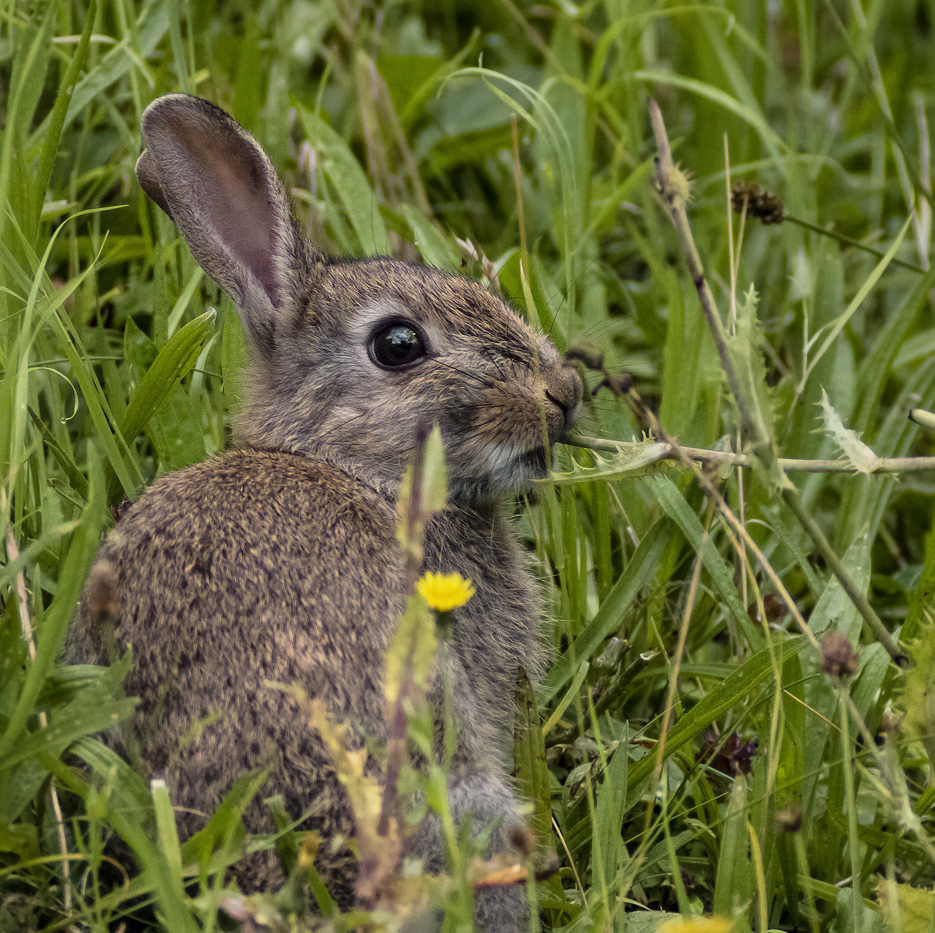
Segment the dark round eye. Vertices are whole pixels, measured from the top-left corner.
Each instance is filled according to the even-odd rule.
[[[398,368],[412,364],[425,355],[426,351],[423,339],[418,330],[410,323],[395,321],[378,329],[370,340],[370,355],[378,365],[389,368]]]

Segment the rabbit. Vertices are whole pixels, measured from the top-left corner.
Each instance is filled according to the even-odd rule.
[[[355,833],[350,809],[328,753],[292,695],[272,684],[296,684],[352,725],[357,740],[385,736],[383,674],[386,653],[408,595],[395,503],[402,475],[426,426],[439,424],[446,456],[450,502],[426,524],[423,571],[457,572],[474,583],[475,595],[452,615],[451,635],[439,651],[432,695],[437,702],[447,683],[458,729],[449,799],[456,824],[470,817],[473,832],[490,828],[490,852],[510,851],[511,827],[522,823],[522,806],[510,782],[509,753],[517,669],[542,675],[541,593],[501,500],[545,473],[549,450],[571,427],[581,405],[582,385],[575,369],[500,299],[472,280],[391,258],[334,259],[322,255],[300,232],[281,182],[261,145],[224,111],[198,97],[171,93],[152,102],[141,117],[145,148],[135,168],[144,192],[173,220],[197,261],[238,306],[251,353],[235,449],[156,479],[119,521],[101,547],[95,568],[113,579],[119,601],[109,645],[133,650],[126,692],[140,698],[133,725],[140,756],[149,773],[166,777],[183,834],[196,831],[239,775],[250,768],[270,768],[261,796],[281,793],[288,812],[322,835],[317,867],[341,907],[354,903],[355,861],[346,848],[334,850],[328,841]],[[479,892],[475,906],[477,927],[496,933],[524,928],[528,911],[521,887]],[[68,650],[72,662],[105,663],[108,646],[88,583],[73,621]],[[239,861],[233,874],[244,891],[268,890],[284,880],[272,852]],[[435,872],[445,866],[438,822],[428,818],[415,834],[415,850]],[[261,802],[253,802],[243,819],[254,833],[274,829]]]

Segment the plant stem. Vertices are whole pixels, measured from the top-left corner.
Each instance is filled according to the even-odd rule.
[[[907,667],[909,658],[901,651],[884,625],[870,605],[866,597],[855,585],[818,524],[802,504],[801,499],[794,490],[783,490],[782,497],[813,542],[835,576],[878,640],[900,667]]]
[[[690,447],[673,442],[669,450],[663,455],[662,459],[680,459],[677,448],[697,462],[720,463],[749,468],[754,466],[755,460],[753,456],[732,452]],[[784,471],[811,473],[841,473],[856,474],[854,467],[846,461],[839,460],[783,458],[779,457],[776,462]],[[908,472],[921,472],[935,470],[935,457],[919,457],[878,458],[869,475]],[[610,440],[575,434],[562,439],[564,444],[601,451],[619,452],[622,445],[636,442]]]
[[[55,784],[51,783],[49,787],[50,802],[53,812],[56,830],[56,835],[62,859],[63,903],[66,911],[70,910],[73,896],[69,870],[69,849],[63,813]],[[29,606],[28,594],[24,576],[21,572],[16,575],[15,583],[16,603],[18,608],[23,638],[26,643],[30,663],[35,663],[37,653]],[[19,557],[19,549],[12,529],[8,529],[6,539],[7,556],[10,564]],[[45,711],[39,710],[38,715],[39,726],[44,730],[48,729],[48,717]],[[5,512],[6,504],[5,500],[2,504]]]
[[[722,364],[730,390],[737,404],[743,431],[750,439],[758,442],[766,439],[765,433],[748,404],[748,400],[742,390],[739,379],[729,358],[728,337],[707,280],[688,220],[685,206],[687,202],[687,182],[675,165],[660,109],[656,101],[650,98],[649,108],[652,127],[659,155],[655,160],[655,174],[657,187],[667,206],[685,259]]]
[[[851,881],[853,901],[853,914],[852,921],[854,933],[859,933],[862,927],[861,920],[863,908],[861,889],[861,860],[860,856],[854,775],[853,751],[849,737],[850,716],[846,700],[847,688],[843,682],[839,684],[841,724],[840,733],[842,749],[842,766],[844,775],[845,797],[847,808],[848,834],[848,847],[851,869]]]
[[[844,244],[863,251],[880,258],[885,256],[885,252],[839,232],[827,229],[792,215],[783,213],[783,222],[794,223],[813,232],[832,238]],[[898,266],[924,275],[928,271],[921,266],[913,263],[894,258],[890,260],[892,265]]]
[[[775,442],[755,398],[749,397],[735,369],[730,355],[727,335],[707,280],[688,220],[686,207],[688,191],[687,181],[675,165],[661,112],[657,103],[649,99],[650,118],[659,154],[654,163],[658,189],[665,200],[721,361],[729,387],[738,409],[743,437],[753,442],[754,454],[763,464],[787,504],[815,545],[869,627],[897,664],[902,667],[908,662],[865,597],[859,592],[819,527],[810,516],[802,503],[797,488],[785,477],[775,447]]]

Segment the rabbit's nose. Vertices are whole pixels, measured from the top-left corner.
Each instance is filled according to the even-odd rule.
[[[545,396],[560,409],[564,417],[563,430],[571,426],[575,420],[582,396],[582,384],[577,370],[569,364],[563,362],[555,373],[554,379],[545,391]]]

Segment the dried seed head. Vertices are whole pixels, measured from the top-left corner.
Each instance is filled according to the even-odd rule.
[[[117,582],[116,569],[112,563],[106,560],[99,560],[94,565],[88,578],[86,593],[89,608],[94,618],[115,618],[119,615],[120,607],[120,595]]]
[[[765,224],[777,224],[782,222],[784,218],[784,207],[780,198],[775,194],[753,183],[735,183],[731,189],[731,200],[734,211],[741,214],[745,208],[748,215],[759,220]]]
[[[723,741],[715,730],[711,729],[704,734],[702,750],[697,758],[701,761],[708,761],[711,768],[729,777],[735,777],[752,774],[753,760],[758,748],[759,740],[756,736],[746,741],[735,730]]]
[[[508,829],[507,836],[511,845],[517,852],[523,860],[529,859],[536,854],[539,846],[539,842],[534,830],[523,824],[513,824]]]
[[[902,718],[895,716],[890,712],[883,714],[878,731],[878,735],[891,738],[895,736],[900,732],[902,724]]]
[[[541,858],[535,869],[535,877],[537,881],[543,881],[548,879],[557,873],[560,867],[560,862],[556,853],[548,850]]]
[[[125,497],[118,506],[109,505],[109,510],[111,515],[114,520],[115,524],[120,521],[132,504],[131,500],[127,497]]]
[[[802,816],[801,811],[797,806],[793,805],[786,809],[777,811],[775,815],[775,827],[777,834],[790,833],[796,833],[800,831],[802,823]]]
[[[583,365],[589,369],[598,371],[602,369],[604,364],[604,352],[590,344],[582,342],[577,342],[570,345],[565,355],[566,360],[571,361],[581,361]]]
[[[824,639],[822,651],[822,665],[825,672],[834,678],[841,679],[855,672],[858,666],[858,656],[847,637],[840,631],[830,631]]]
[[[765,593],[762,600],[763,610],[765,616],[765,620],[770,623],[775,623],[781,621],[786,612],[786,604],[782,598],[773,593]],[[748,614],[753,621],[760,621],[759,608],[756,602],[752,602],[748,608]]]
[[[629,373],[623,373],[616,374],[606,372],[604,380],[595,387],[595,393],[602,387],[607,387],[615,396],[620,397],[625,395],[630,391],[632,384],[632,378]]]

